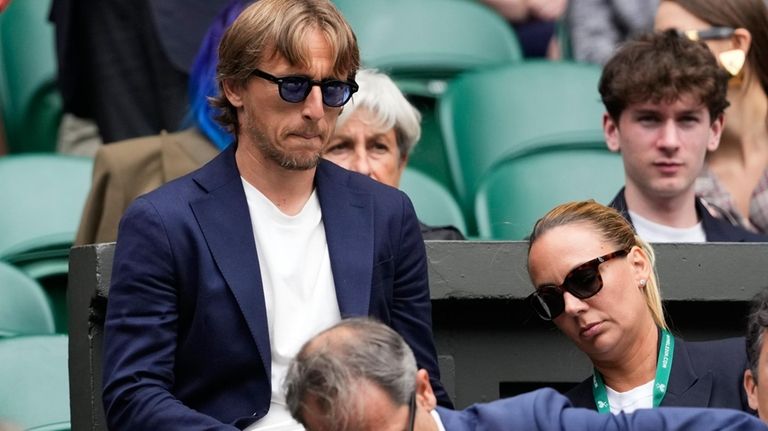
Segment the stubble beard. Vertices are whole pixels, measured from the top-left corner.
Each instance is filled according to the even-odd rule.
[[[291,152],[283,150],[276,146],[263,134],[256,129],[252,124],[247,124],[247,132],[251,140],[262,155],[268,160],[275,162],[281,167],[288,170],[301,171],[313,169],[317,166],[321,157],[320,149],[316,152],[298,152],[300,151]]]
[[[300,154],[294,154],[280,149],[264,140],[257,140],[256,146],[266,158],[275,162],[284,169],[299,171],[313,169],[318,165],[320,157],[320,153]]]

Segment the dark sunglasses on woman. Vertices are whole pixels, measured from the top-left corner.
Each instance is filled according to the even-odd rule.
[[[552,320],[562,314],[565,308],[564,297],[565,291],[580,299],[587,299],[597,294],[603,288],[603,282],[599,270],[599,265],[611,259],[626,256],[630,250],[619,250],[599,257],[577,266],[568,273],[561,285],[544,285],[537,288],[535,292],[528,296],[527,300],[542,320]]]
[[[354,81],[350,82],[332,79],[317,81],[304,76],[299,75],[282,77],[277,77],[258,69],[254,69],[251,74],[274,83],[278,85],[279,93],[280,97],[285,101],[291,103],[298,103],[304,101],[308,96],[313,86],[319,86],[321,90],[322,98],[323,103],[330,107],[340,107],[347,103],[351,97],[358,89],[358,85]]]

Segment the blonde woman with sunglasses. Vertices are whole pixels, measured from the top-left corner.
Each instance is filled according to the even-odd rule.
[[[661,0],[655,19],[655,30],[675,29],[692,39],[704,41],[717,58],[720,64],[731,76],[727,96],[730,106],[725,113],[725,124],[719,148],[708,155],[704,171],[696,183],[697,194],[719,209],[724,216],[754,231],[768,233],[768,97],[765,93],[768,89],[768,8],[763,0]]]
[[[575,406],[589,408],[607,413],[631,412],[637,409],[663,406],[720,407],[751,411],[742,384],[743,373],[747,364],[744,338],[702,342],[686,342],[671,333],[665,321],[658,284],[654,269],[654,254],[652,248],[637,236],[631,225],[616,210],[591,201],[565,203],[553,209],[537,222],[530,237],[528,270],[536,290],[528,299],[540,318],[550,320],[588,356],[594,366],[594,374],[566,394]]]

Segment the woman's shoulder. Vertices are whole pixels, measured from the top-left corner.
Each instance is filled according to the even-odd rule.
[[[676,343],[680,345],[694,365],[706,365],[708,369],[718,365],[730,365],[739,364],[739,366],[746,361],[746,342],[744,337],[737,337],[703,341],[684,341],[676,336]]]

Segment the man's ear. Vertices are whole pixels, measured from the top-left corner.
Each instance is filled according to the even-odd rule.
[[[613,152],[620,152],[619,136],[619,132],[618,125],[613,119],[607,111],[603,116],[603,128],[606,144],[609,150]]]
[[[758,388],[757,383],[750,369],[746,369],[744,373],[743,383],[748,400],[748,404],[752,409],[757,411],[759,406],[758,399]],[[765,415],[765,412],[762,414]]]
[[[724,126],[725,119],[725,115],[721,113],[712,122],[710,126],[710,131],[711,133],[709,141],[707,144],[707,151],[715,151],[719,147],[720,141]]]
[[[416,376],[416,398],[419,405],[428,411],[432,410],[437,406],[436,398],[430,383],[428,372],[424,369],[418,369]]]
[[[229,79],[222,82],[223,93],[228,100],[235,108],[239,108],[243,106],[242,96],[241,95],[244,90],[243,85],[234,82],[233,80]]]

